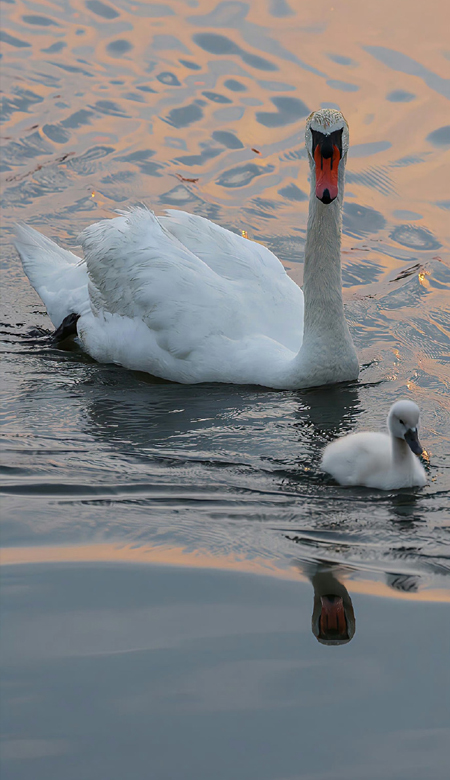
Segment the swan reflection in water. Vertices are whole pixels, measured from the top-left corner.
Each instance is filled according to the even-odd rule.
[[[349,593],[338,577],[340,573],[342,578],[345,572],[344,567],[326,563],[301,562],[297,561],[296,566],[310,581],[314,590],[314,601],[312,619],[312,632],[320,644],[328,645],[341,645],[350,642],[355,633],[356,624],[352,601]]]

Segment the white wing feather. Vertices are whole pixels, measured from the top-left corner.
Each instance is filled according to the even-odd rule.
[[[172,212],[170,217],[158,219],[146,207],[138,207],[112,220],[104,220],[87,228],[80,236],[90,279],[89,292],[94,312],[103,311],[132,318],[139,317],[151,330],[158,331],[172,353],[183,354],[192,350],[205,338],[216,335],[235,340],[256,334],[267,336],[292,349],[300,348],[302,333],[302,291],[288,276],[279,260],[264,247],[227,231],[200,217],[193,217],[183,212]]]
[[[217,273],[227,279],[241,281],[245,279],[260,283],[266,281],[269,275],[272,282],[274,277],[286,275],[285,269],[277,257],[264,246],[234,233],[200,216],[173,209],[168,209],[165,216],[159,218],[159,222],[186,247]]]
[[[87,352],[101,362],[113,362],[180,382],[220,381],[278,386],[280,376],[300,349],[303,329],[303,293],[287,275],[281,263],[267,248],[236,235],[202,218],[175,211],[158,220],[146,207],[137,207],[113,219],[104,220],[87,228],[80,237],[85,256],[85,263],[31,228],[18,227],[16,243],[27,275],[44,302],[56,328],[71,311],[80,315],[77,325],[78,334]]]

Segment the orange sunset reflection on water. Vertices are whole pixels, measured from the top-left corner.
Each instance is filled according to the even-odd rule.
[[[45,193],[45,208],[58,210],[90,192],[89,218],[110,215],[111,209],[134,198],[157,206],[195,204],[197,198],[212,206],[226,207],[226,223],[256,233],[265,230],[284,236],[305,225],[307,205],[294,188],[291,195],[280,195],[280,184],[307,191],[308,162],[301,156],[304,114],[324,103],[339,105],[350,125],[352,150],[348,168],[347,199],[379,211],[394,225],[404,219],[393,212],[414,212],[411,224],[426,228],[442,242],[449,240],[448,210],[435,205],[445,199],[445,166],[448,162],[448,137],[433,136],[446,122],[450,92],[450,71],[445,19],[449,14],[446,3],[377,2],[369,5],[349,0],[338,4],[290,2],[283,13],[273,13],[272,3],[251,4],[205,0],[195,8],[179,3],[161,5],[159,12],[146,11],[145,4],[124,2],[111,20],[90,12],[83,2],[70,2],[71,14],[47,4],[51,25],[23,24],[25,7],[20,2],[10,9],[10,34],[22,34],[23,48],[5,47],[5,84],[20,89],[32,62],[36,75],[31,86],[35,101],[26,116],[16,111],[2,132],[9,138],[18,139],[32,125],[48,149],[44,165],[52,162],[52,140],[55,153],[81,155],[94,145],[106,150],[90,171],[86,160],[82,177],[75,174],[69,161],[60,163],[71,184],[58,194]],[[222,171],[246,165],[257,166],[257,175],[247,180],[223,183]],[[263,194],[270,207],[247,210],[252,199]],[[70,129],[64,102],[69,102],[71,115],[84,112]],[[363,240],[344,239],[344,250],[362,248]],[[213,136],[225,132],[233,134],[228,148]],[[23,219],[37,210],[32,203],[21,209]],[[384,253],[382,260],[386,272],[396,266]],[[177,183],[176,176],[199,179],[194,183]],[[22,159],[20,175],[34,166]],[[380,262],[376,245],[369,239],[370,250]],[[414,15],[414,30],[404,21]],[[43,70],[47,77],[39,79],[37,70]]]
[[[121,563],[148,564],[236,572],[305,582],[309,579],[299,571],[298,566],[288,566],[261,558],[239,558],[232,556],[214,555],[205,550],[201,550],[191,553],[182,548],[123,546],[105,543],[101,544],[65,547],[51,546],[4,548],[0,551],[0,565],[5,566],[31,564],[84,563]],[[340,578],[350,592],[386,598],[403,599],[417,601],[450,602],[450,592],[443,588],[426,588],[411,592],[402,592],[374,579],[365,579],[359,574],[358,578],[353,578],[348,575]]]

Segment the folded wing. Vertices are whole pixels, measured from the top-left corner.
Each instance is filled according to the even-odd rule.
[[[145,207],[137,207],[111,220],[105,220],[88,227],[80,236],[89,275],[89,294],[94,313],[105,312],[142,320],[152,331],[158,332],[171,352],[183,354],[195,348],[200,341],[215,335],[236,340],[255,334],[267,335],[292,349],[299,348],[301,341],[302,313],[302,292],[287,275],[282,265],[274,255],[264,247],[234,234],[202,218],[175,211],[159,219]]]

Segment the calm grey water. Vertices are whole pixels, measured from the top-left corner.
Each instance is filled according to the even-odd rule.
[[[448,653],[450,442],[449,361],[450,220],[445,161],[449,146],[450,62],[444,31],[448,5],[438,0],[425,8],[381,0],[373,7],[350,0],[343,6],[269,0],[251,6],[243,2],[42,2],[3,3],[2,250],[2,392],[4,403],[2,494],[4,696],[3,776],[8,780],[46,778],[267,778],[273,780],[446,778]],[[11,224],[22,219],[77,251],[76,236],[88,224],[142,199],[160,214],[166,206],[184,208],[269,245],[301,284],[308,186],[303,139],[304,117],[318,106],[340,106],[350,123],[351,143],[344,214],[343,275],[347,316],[363,367],[358,383],[310,392],[273,392],[251,387],[170,385],[49,346],[50,321],[24,276],[10,241]],[[402,396],[414,399],[422,409],[421,440],[428,453],[429,485],[422,490],[387,493],[337,487],[317,469],[323,446],[337,435],[366,428],[382,429],[391,402]],[[333,576],[351,595],[357,623],[355,637],[343,647],[323,647],[310,632],[314,593],[322,576]]]

